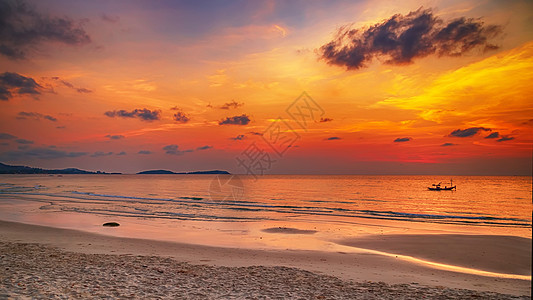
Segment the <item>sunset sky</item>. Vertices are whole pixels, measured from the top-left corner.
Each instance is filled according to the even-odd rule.
[[[75,168],[130,173],[151,169],[182,171],[220,169],[243,174],[251,170],[268,174],[384,174],[531,175],[533,132],[533,1],[524,1],[220,1],[18,1],[0,0],[0,163],[48,168]],[[253,148],[260,151],[249,170],[241,164]],[[303,123],[293,112],[305,113],[304,102],[314,109]],[[273,140],[274,127],[290,140],[284,144]]]

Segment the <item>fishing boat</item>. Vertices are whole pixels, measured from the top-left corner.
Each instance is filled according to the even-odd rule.
[[[451,190],[456,190],[456,186],[453,185],[453,181],[451,179],[450,182],[450,186],[445,185],[444,187],[441,186],[442,182],[441,182],[437,184],[433,184],[432,187],[428,187],[429,190],[434,191]]]

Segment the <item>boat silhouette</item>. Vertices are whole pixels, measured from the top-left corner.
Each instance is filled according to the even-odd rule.
[[[450,180],[450,186],[445,185],[444,187],[441,186],[442,182],[440,182],[437,184],[433,184],[432,187],[428,187],[428,190],[434,191],[451,190],[456,190],[456,186],[453,185],[453,180]]]

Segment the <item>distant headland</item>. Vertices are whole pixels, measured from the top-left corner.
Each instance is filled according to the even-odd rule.
[[[100,171],[88,171],[75,168],[55,169],[47,169],[37,168],[25,166],[17,166],[0,163],[0,174],[123,174],[115,172],[111,173]],[[135,174],[203,174],[230,174],[229,172],[220,170],[197,171],[187,172],[175,172],[167,170],[148,170],[146,171],[139,172]]]
[[[99,171],[88,171],[75,168],[55,169],[47,169],[37,168],[25,166],[17,166],[7,165],[0,162],[0,174],[122,174],[120,173],[110,173]]]

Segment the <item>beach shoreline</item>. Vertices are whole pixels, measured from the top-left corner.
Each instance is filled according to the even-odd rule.
[[[531,296],[531,281],[478,275],[440,269],[418,263],[364,251],[344,252],[329,252],[297,250],[265,250],[215,247],[190,244],[108,236],[80,231],[11,222],[0,221],[0,239],[10,247],[27,244],[37,244],[47,249],[57,249],[62,253],[73,253],[77,255],[112,255],[106,259],[124,259],[124,257],[158,257],[163,260],[171,259],[177,263],[185,263],[195,266],[203,266],[231,268],[249,268],[255,265],[273,271],[267,268],[294,268],[312,273],[318,276],[333,276],[346,283],[355,282],[383,282],[388,285],[397,284],[419,287],[462,289],[484,292],[493,292],[518,296]],[[381,241],[376,237],[374,245],[379,248]],[[512,250],[523,254],[528,248]],[[366,237],[365,243],[370,243],[372,238]],[[412,244],[413,239],[404,241],[408,244]],[[364,247],[372,248],[371,244]],[[491,236],[485,236],[486,241]]]

